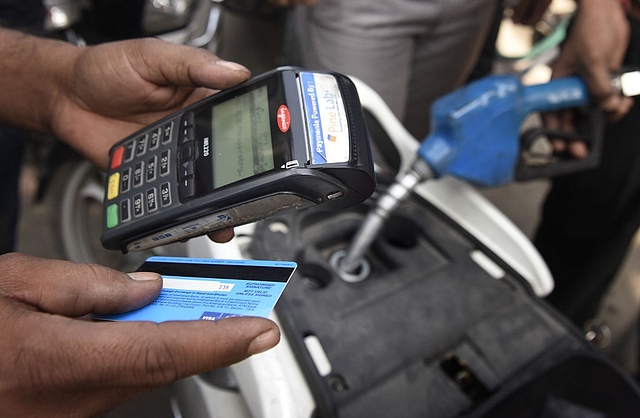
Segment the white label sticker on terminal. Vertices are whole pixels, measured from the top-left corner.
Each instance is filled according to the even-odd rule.
[[[312,164],[322,164],[344,162],[348,161],[350,153],[349,130],[344,103],[336,79],[332,75],[302,72],[300,76],[301,89],[304,97],[304,105],[308,130],[310,137]]]

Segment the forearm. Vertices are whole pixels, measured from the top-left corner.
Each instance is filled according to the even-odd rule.
[[[72,63],[79,53],[79,49],[69,44],[59,41],[34,37],[16,31],[0,28],[0,105],[0,124],[7,125],[40,132],[51,132],[51,116],[63,84],[70,78],[68,74],[72,69]]]

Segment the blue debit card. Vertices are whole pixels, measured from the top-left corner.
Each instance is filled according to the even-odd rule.
[[[149,257],[137,271],[158,272],[163,277],[163,288],[158,298],[148,305],[136,310],[119,314],[95,316],[96,319],[120,321],[147,321],[160,322],[176,320],[213,320],[238,316],[249,316],[268,317],[297,266],[295,262],[251,260],[226,260],[177,257]]]

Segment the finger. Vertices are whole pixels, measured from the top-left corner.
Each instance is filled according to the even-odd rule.
[[[279,342],[280,333],[276,324],[269,320],[262,318],[246,317],[242,318],[232,318],[216,321],[178,321],[155,324],[147,322],[88,324],[98,326],[90,339],[83,333],[83,341],[97,350],[101,347],[109,347],[112,354],[110,363],[117,366],[105,365],[98,375],[103,376],[101,383],[111,382],[116,387],[122,384],[121,370],[128,370],[130,379],[125,384],[131,386],[159,386],[193,374],[228,366],[271,348]],[[129,358],[123,358],[118,353],[128,352]]]
[[[589,155],[589,150],[587,146],[584,142],[580,141],[571,141],[568,145],[568,151],[573,158],[580,159],[585,158]]]
[[[208,235],[208,236],[212,241],[220,243],[224,243],[229,241],[234,238],[235,234],[233,229],[225,229]]]
[[[549,112],[542,115],[544,125],[547,129],[552,130],[559,130],[561,125],[561,112]],[[550,137],[549,140],[550,140],[553,148],[553,153],[560,153],[564,152],[565,146],[565,142],[557,138]]]
[[[542,114],[542,119],[544,127],[551,130],[560,130],[560,112],[555,111],[553,112],[546,112]]]
[[[564,132],[576,132],[575,115],[575,111],[571,108],[561,112],[561,123],[560,130]]]
[[[41,313],[34,313],[29,321],[43,323],[47,326],[35,326],[40,332],[29,335],[22,344],[29,352],[38,353],[38,358],[70,368],[69,373],[49,377],[58,385],[66,387],[73,385],[91,386],[98,385],[103,388],[130,387],[156,387],[198,373],[230,365],[273,347],[279,342],[280,334],[277,325],[268,319],[248,317],[223,319],[218,321],[176,321],[157,324],[150,322],[90,322],[55,316],[44,322]],[[38,347],[43,341],[47,341],[46,346]],[[68,350],[58,349],[67,346]]]
[[[13,253],[0,256],[0,268],[3,272],[0,291],[6,295],[46,312],[69,316],[82,316],[90,313],[101,314],[125,312],[147,305],[157,297],[162,287],[162,278],[156,273],[137,273],[129,275],[109,268],[93,264],[74,263],[69,261],[44,259],[23,254]]]
[[[594,81],[592,80],[589,88],[594,101],[601,109],[616,120],[622,117],[630,108],[632,104],[632,100],[630,98],[624,97],[617,91],[613,87],[609,76],[608,75],[602,80]]]
[[[560,154],[565,152],[567,148],[567,143],[563,140],[556,138],[554,138],[550,141],[552,142],[553,152],[557,154]]]
[[[542,114],[544,126],[548,129],[552,130],[568,132],[575,132],[574,115],[574,111],[571,109],[566,109],[550,112],[546,112]]]
[[[607,113],[607,117],[609,122],[613,123],[618,121],[627,114],[630,110],[634,103],[633,99],[626,97],[621,96],[616,94],[603,101],[599,105],[601,109]]]
[[[568,141],[558,138],[554,138],[553,142],[554,152],[559,154],[567,152],[574,158],[581,159],[587,157],[589,152],[587,145],[581,141]],[[575,117],[574,111],[567,110],[566,111],[558,112],[558,130],[561,132],[568,132],[566,133],[576,132]]]
[[[42,318],[43,314],[32,312],[28,320],[22,322],[23,328],[30,330],[20,342],[20,356],[11,364],[17,366],[12,384],[25,384],[27,391],[18,386],[14,392],[27,395],[37,388],[38,402],[31,402],[36,409],[41,403],[47,410],[69,407],[68,396],[76,394],[79,398],[75,411],[85,410],[84,415],[89,416],[114,407],[136,395],[188,376],[233,364],[276,345],[281,335],[273,322],[260,318],[235,318],[216,321],[192,321],[157,324],[146,322],[118,323],[99,323],[82,321],[56,316]]]
[[[134,49],[132,63],[135,69],[149,81],[159,85],[169,84],[186,87],[205,87],[213,89],[225,89],[236,85],[248,79],[250,75],[249,70],[240,64],[223,60],[203,48],[187,47],[173,44],[156,39],[146,39],[141,41],[130,41],[126,43]]]
[[[630,99],[623,97],[620,93],[614,86],[611,79],[611,73],[616,69],[615,64],[605,64],[600,63],[594,58],[593,62],[587,62],[587,64],[582,66],[583,71],[581,71],[584,80],[587,85],[592,100],[602,109],[606,112],[612,115],[624,114],[629,107],[627,103]],[[612,59],[612,63],[616,63],[622,60],[622,56],[617,59]]]
[[[574,130],[573,123],[572,112],[564,110],[560,111],[548,112],[543,114],[543,121],[546,128],[550,130],[562,132],[570,132]],[[559,154],[565,152],[567,149],[567,144],[565,140],[557,137],[550,137],[550,139],[554,152]]]

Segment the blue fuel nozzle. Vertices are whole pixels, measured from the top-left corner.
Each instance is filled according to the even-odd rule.
[[[544,84],[525,86],[516,75],[498,75],[483,78],[447,95],[435,102],[432,108],[431,132],[422,142],[417,155],[428,163],[436,176],[452,175],[482,186],[494,186],[513,182],[520,151],[519,132],[524,119],[533,112],[542,112],[582,106],[590,102],[586,86],[580,78],[574,77],[556,79]]]

